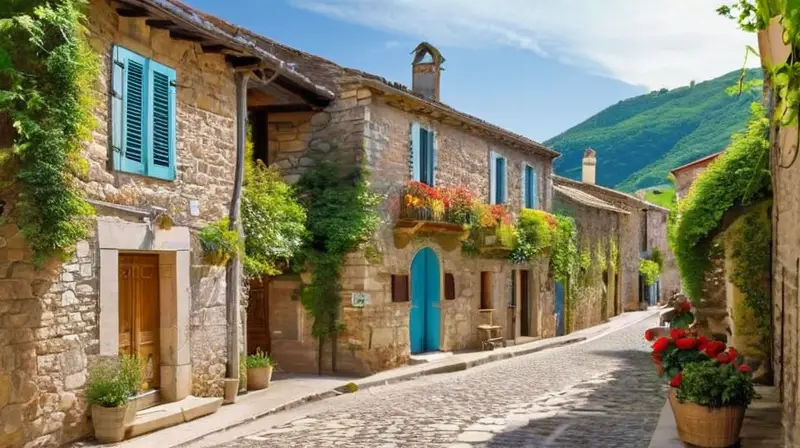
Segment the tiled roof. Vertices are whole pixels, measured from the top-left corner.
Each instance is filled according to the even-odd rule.
[[[562,195],[575,202],[585,206],[607,210],[618,213],[627,215],[631,213],[615,206],[585,192],[575,188],[562,185],[555,185],[554,188],[555,192]]]
[[[554,185],[571,187],[585,192],[592,195],[593,190],[598,192],[605,193],[626,201],[634,201],[643,207],[664,212],[669,212],[669,210],[665,208],[623,192],[594,184],[589,184],[560,176],[554,175],[553,177]]]
[[[725,151],[721,151],[716,153],[700,158],[678,167],[670,171],[671,173],[675,173],[696,165],[704,163],[709,163],[715,159]]]

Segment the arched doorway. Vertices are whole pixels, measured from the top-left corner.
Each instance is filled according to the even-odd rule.
[[[429,248],[423,248],[415,256],[411,266],[411,303],[409,329],[410,335],[410,353],[419,353],[440,350],[440,318],[441,270],[438,258],[433,250]]]

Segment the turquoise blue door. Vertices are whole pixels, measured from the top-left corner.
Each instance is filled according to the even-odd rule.
[[[411,353],[419,353],[439,350],[440,337],[440,265],[434,250],[425,247],[416,254],[411,266],[411,299],[410,322],[409,328],[410,334]]]

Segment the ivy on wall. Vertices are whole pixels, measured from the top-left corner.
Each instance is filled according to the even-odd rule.
[[[724,214],[733,207],[748,204],[768,193],[771,186],[768,165],[768,140],[769,120],[765,118],[763,108],[757,104],[752,104],[752,117],[745,132],[734,134],[727,150],[708,167],[696,180],[686,198],[679,202],[677,222],[672,228],[671,243],[686,294],[696,303],[700,300],[704,275],[710,266],[710,252],[714,234],[719,230]]]
[[[11,148],[0,149],[0,168],[3,191],[18,193],[18,199],[12,216],[32,250],[35,264],[39,265],[51,256],[66,257],[75,243],[87,234],[87,218],[93,214],[93,209],[84,199],[75,180],[87,171],[87,164],[80,156],[82,145],[90,137],[94,122],[91,112],[92,102],[92,84],[99,72],[99,60],[88,46],[82,10],[87,4],[82,0],[39,1],[14,1],[4,7],[0,19],[0,113],[9,114],[15,130],[15,137]]]
[[[301,302],[313,320],[312,335],[319,340],[318,349],[318,369],[322,371],[322,357],[325,341],[330,340],[332,353],[331,368],[336,372],[337,335],[344,327],[340,319],[341,293],[340,274],[346,255],[356,250],[371,239],[378,227],[379,219],[376,210],[380,198],[369,190],[368,173],[363,167],[349,168],[331,162],[322,160],[305,172],[295,188],[300,203],[307,209],[307,237],[297,263],[307,266],[312,274],[311,284],[304,286],[301,292]]]

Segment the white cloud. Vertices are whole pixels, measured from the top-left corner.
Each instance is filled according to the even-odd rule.
[[[722,0],[557,0],[291,0],[295,6],[343,20],[427,40],[435,45],[467,47],[510,46],[520,48],[570,64],[577,65],[598,74],[653,89],[683,85],[691,81],[709,79],[740,67],[743,61],[746,45],[755,45],[755,36],[739,30],[734,21],[718,16],[715,11]],[[751,57],[750,66],[758,61]]]

